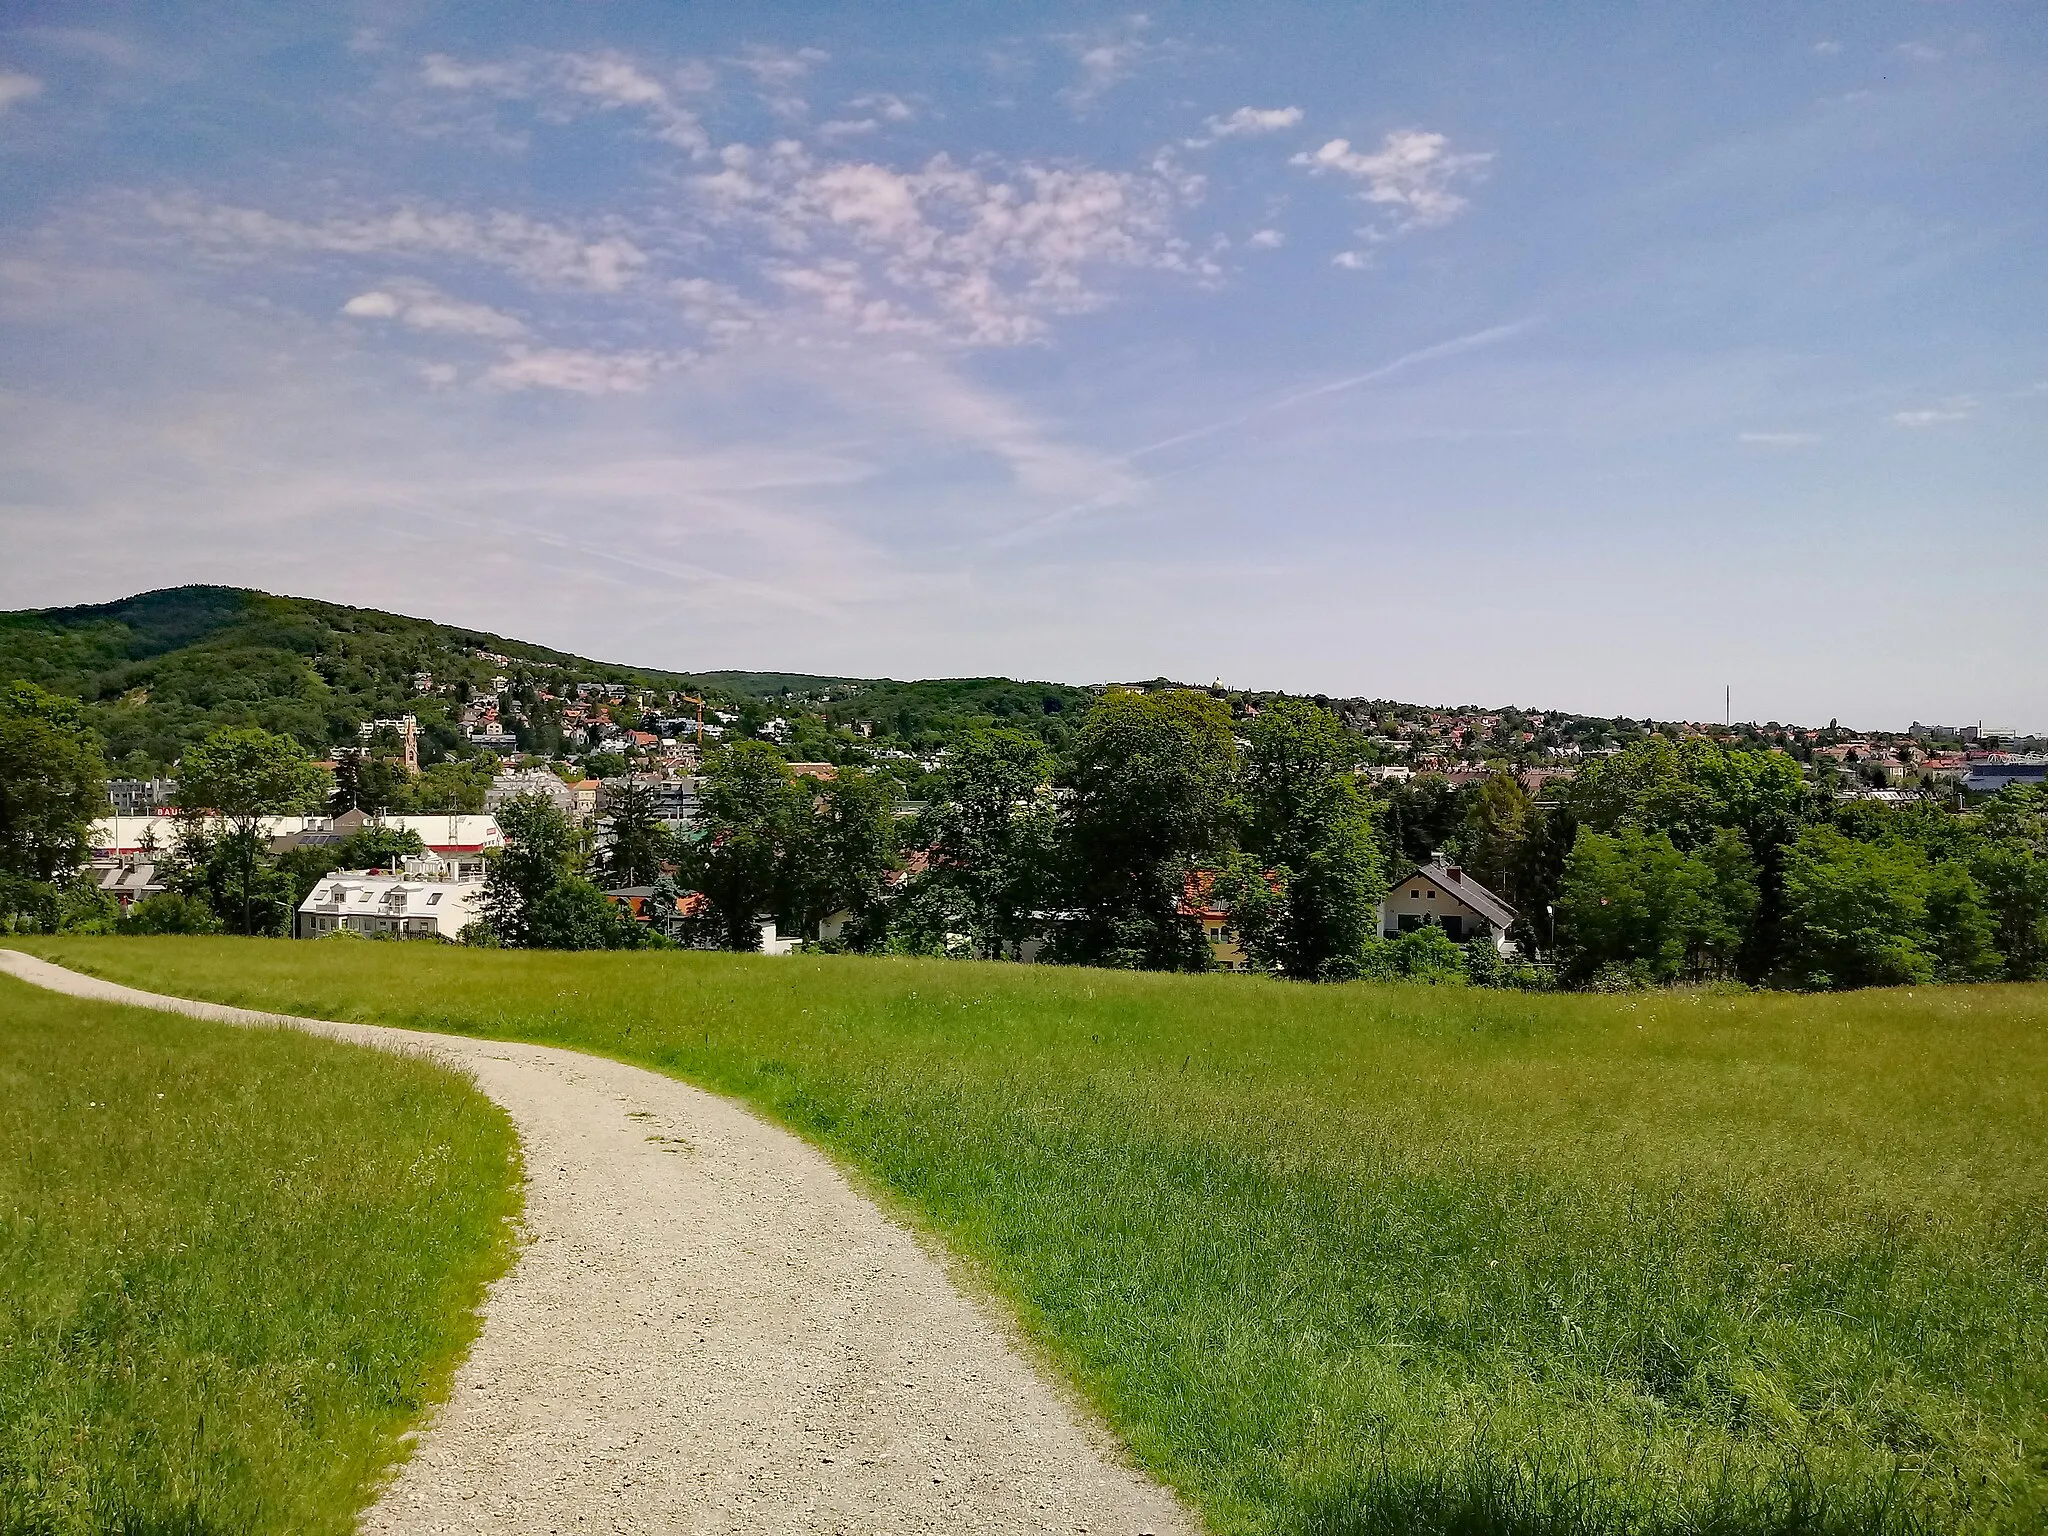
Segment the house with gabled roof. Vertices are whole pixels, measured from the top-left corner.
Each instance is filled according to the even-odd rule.
[[[1506,935],[1518,916],[1515,909],[1462,868],[1439,855],[1394,883],[1379,907],[1380,931],[1389,939],[1423,926],[1439,926],[1450,939],[1460,943],[1475,937],[1489,937],[1503,956],[1513,949]]]

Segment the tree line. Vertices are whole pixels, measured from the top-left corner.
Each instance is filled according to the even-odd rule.
[[[1604,988],[1719,981],[1809,989],[2048,977],[2048,793],[2013,789],[1972,810],[1840,800],[1781,751],[1654,735],[1587,765],[1541,804],[1505,771],[1459,789],[1431,778],[1387,786],[1360,778],[1363,741],[1330,710],[1308,700],[1275,699],[1241,721],[1208,693],[1170,690],[1109,693],[1091,703],[1057,753],[1040,732],[988,727],[957,739],[915,816],[900,815],[902,786],[886,772],[846,765],[826,780],[798,777],[770,743],[742,740],[705,755],[695,822],[671,830],[644,785],[612,783],[597,836],[537,796],[500,807],[507,847],[490,865],[475,943],[576,948],[674,942],[742,950],[758,947],[762,918],[827,948],[1189,970],[1213,964],[1197,907],[1221,907],[1252,968],[1301,981],[1400,976],[1506,985]],[[331,868],[394,864],[418,840],[370,827],[353,843],[270,855],[259,830],[261,816],[316,809],[335,788],[295,741],[251,728],[211,733],[180,763],[181,799],[216,812],[162,853],[173,905],[124,920],[282,934],[306,892]],[[0,694],[0,916],[15,926],[116,926],[120,921],[67,877],[84,855],[85,824],[104,807],[104,770],[76,704],[19,683]],[[1436,927],[1386,939],[1377,914],[1389,881],[1440,853],[1517,907],[1514,961],[1483,940],[1458,946]],[[443,803],[474,803],[482,783],[430,787]],[[641,923],[605,892],[643,887]]]

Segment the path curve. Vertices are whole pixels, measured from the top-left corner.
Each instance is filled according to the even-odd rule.
[[[1,949],[0,970],[80,998],[169,1010],[233,1024],[294,1027],[377,1048],[422,1051],[465,1070],[514,1120],[526,1158],[526,1245],[513,1269],[489,1290],[479,1336],[410,1459],[361,1523],[363,1532],[1079,1532],[1194,1536],[1200,1527],[1165,1491],[1122,1463],[1113,1441],[1018,1352],[1001,1321],[965,1295],[942,1266],[807,1144],[718,1097],[657,1073],[566,1050],[275,1015],[138,991]]]

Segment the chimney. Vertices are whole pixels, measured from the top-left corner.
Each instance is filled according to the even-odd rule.
[[[1462,882],[1462,869],[1458,866],[1447,866],[1445,870],[1446,877],[1453,882]]]

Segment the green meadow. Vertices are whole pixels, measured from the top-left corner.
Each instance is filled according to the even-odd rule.
[[[73,940],[25,944],[55,960],[142,986],[268,1008],[574,1046],[657,1068],[738,1097],[828,1149],[1007,1298],[1033,1341],[1098,1405],[1141,1463],[1183,1491],[1218,1533],[2036,1532],[2048,1510],[2048,988],[2012,986],[1806,995],[1544,995],[880,959],[653,953],[569,954],[215,939]]]
[[[75,1533],[347,1532],[469,1343],[484,1285],[508,1264],[520,1183],[516,1144],[504,1115],[460,1076],[434,1065],[279,1030],[246,1030],[69,999],[0,976],[0,1531],[45,1536]]]

